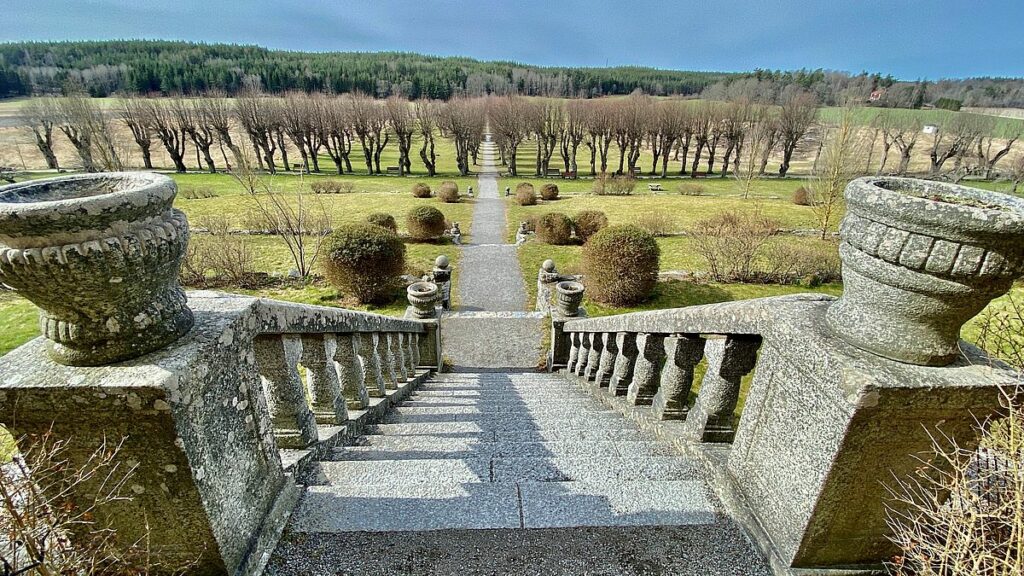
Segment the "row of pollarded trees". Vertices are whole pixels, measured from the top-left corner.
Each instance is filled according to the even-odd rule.
[[[601,173],[634,174],[641,172],[640,159],[644,149],[651,153],[650,175],[669,176],[671,162],[678,162],[678,174],[697,177],[700,172],[714,174],[716,162],[720,162],[723,177],[736,168],[748,134],[756,129],[758,135],[759,174],[765,173],[769,157],[776,149],[783,155],[778,174],[786,176],[797,145],[815,122],[817,107],[809,93],[795,94],[781,106],[761,106],[748,101],[730,102],[659,100],[640,94],[618,99],[586,100],[533,100],[515,96],[491,99],[488,103],[488,115],[503,164],[508,164],[510,175],[518,175],[517,162],[520,146],[527,141],[536,140],[536,175],[543,175],[550,167],[557,151],[563,171],[572,174],[578,173],[578,155],[581,148],[588,161],[591,176]]]
[[[401,175],[411,171],[414,137],[418,138],[420,159],[430,177],[437,172],[436,137],[450,138],[455,146],[458,171],[468,175],[471,163],[475,164],[486,121],[483,100],[455,99],[444,102],[421,100],[414,103],[395,97],[383,101],[360,95],[332,96],[317,94],[293,93],[280,98],[255,93],[230,100],[216,94],[198,98],[121,98],[112,109],[103,108],[98,101],[82,96],[35,99],[26,104],[22,114],[49,169],[60,168],[55,150],[55,135],[62,132],[78,154],[84,171],[122,170],[127,151],[117,128],[126,127],[141,155],[143,167],[151,169],[154,148],[163,147],[177,172],[186,172],[188,159],[194,151],[197,166],[214,173],[221,161],[227,170],[248,160],[243,145],[252,150],[259,169],[273,173],[298,167],[305,172],[321,172],[320,156],[329,156],[338,174],[354,173],[353,163],[364,163],[367,174],[382,174],[381,154],[393,141],[399,152],[398,168]],[[299,151],[300,163],[289,157],[289,151]]]

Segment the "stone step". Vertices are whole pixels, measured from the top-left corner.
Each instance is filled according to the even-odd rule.
[[[535,413],[592,412],[608,411],[605,407],[592,401],[581,399],[570,399],[563,401],[554,401],[535,400],[531,401],[519,400],[425,400],[413,398],[401,402],[402,409],[419,408],[434,408],[438,409],[451,408],[461,411],[475,411],[481,413],[507,413],[512,412]]]
[[[459,529],[538,528],[597,526],[690,525],[715,523],[716,511],[702,482],[689,480],[639,481],[485,483],[481,482],[425,484],[377,483],[310,486],[291,519],[290,530],[294,532],[392,532]]]
[[[547,319],[529,315],[496,313],[476,315],[442,315],[441,330],[445,357],[458,369],[487,368],[512,368],[527,369],[537,367],[543,356],[542,340],[547,324]],[[513,302],[526,299],[518,272],[515,246],[478,247],[463,250],[460,274],[460,307],[476,307],[494,310],[508,310],[521,309],[522,303]],[[507,277],[492,275],[491,266],[505,267],[511,265],[515,268],[516,291],[522,294],[508,294]],[[474,270],[478,272],[471,293],[467,292],[465,280]],[[485,293],[496,292],[492,296]]]
[[[402,437],[428,437],[440,439],[466,439],[484,442],[501,441],[616,440],[635,440],[650,439],[650,436],[623,422],[616,426],[608,426],[612,422],[602,423],[590,428],[529,429],[485,428],[474,422],[434,423],[382,424],[371,426],[366,429],[366,435],[380,435]]]
[[[538,413],[534,414],[518,413],[483,413],[478,410],[454,412],[449,409],[441,410],[422,408],[412,408],[406,409],[398,408],[386,414],[382,422],[386,424],[405,423],[448,422],[477,422],[484,426],[496,428],[522,427],[535,429],[575,427],[592,427],[601,422],[621,422],[625,425],[630,425],[619,413],[610,411],[596,411],[581,415],[576,411]]]
[[[699,478],[699,468],[693,461],[680,457],[658,456],[573,456],[569,457],[538,458],[534,457],[445,459],[393,460],[352,460],[321,462],[322,481],[330,485],[395,483],[404,484],[430,484],[488,482],[514,483],[519,482],[613,481],[664,480],[695,480]]]
[[[339,447],[330,452],[329,460],[385,460],[493,458],[530,457],[536,458],[582,456],[678,456],[678,452],[667,443],[645,440],[613,440],[501,441],[490,442],[462,439],[441,439],[419,436],[402,437],[390,436],[366,436],[359,439],[360,445]]]

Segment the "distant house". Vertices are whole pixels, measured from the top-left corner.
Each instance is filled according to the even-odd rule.
[[[876,102],[880,100],[885,95],[885,90],[881,89],[876,90],[872,91],[869,97],[869,102]]]
[[[928,124],[923,126],[922,132],[926,134],[934,134],[938,132],[939,128],[935,125]]]

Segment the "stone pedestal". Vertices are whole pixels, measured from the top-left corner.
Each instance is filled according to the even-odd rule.
[[[982,420],[999,408],[999,387],[1016,385],[1016,374],[992,366],[990,360],[964,341],[959,344],[966,354],[947,367],[916,366],[889,360],[857,348],[832,335],[823,322],[828,302],[792,308],[792,313],[777,315],[763,327],[760,357],[727,467],[743,500],[769,538],[780,563],[796,569],[837,568],[876,569],[897,551],[886,538],[886,485],[892,485],[894,477],[906,477],[920,464],[914,455],[930,453],[930,432],[950,435],[969,450],[976,419]]]

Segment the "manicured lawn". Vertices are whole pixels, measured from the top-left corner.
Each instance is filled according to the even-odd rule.
[[[0,292],[0,356],[33,338],[39,334],[38,312],[36,307],[26,300],[16,295],[5,292]]]

